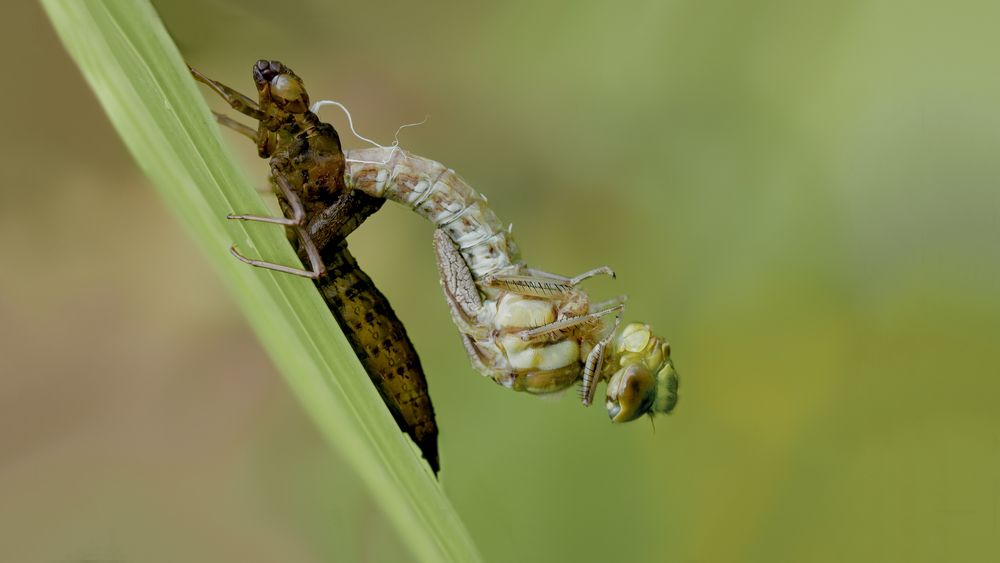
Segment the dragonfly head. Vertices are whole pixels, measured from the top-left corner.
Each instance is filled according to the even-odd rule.
[[[648,325],[640,323],[632,323],[623,327],[610,344],[614,347],[612,357],[617,358],[620,368],[608,379],[606,405],[611,422],[627,422],[636,419],[645,414],[670,413],[676,404],[679,379],[670,356],[670,345],[663,339],[654,335]]]
[[[302,80],[290,69],[278,61],[258,60],[253,67],[253,77],[258,90],[261,108],[266,107],[272,103],[277,110],[293,114],[301,114],[307,112],[309,107],[309,99]]]

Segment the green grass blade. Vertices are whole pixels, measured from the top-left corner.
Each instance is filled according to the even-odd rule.
[[[224,220],[229,212],[267,214],[261,199],[229,157],[201,95],[153,8],[146,1],[110,2],[70,0],[43,0],[44,6],[64,44],[80,68],[136,161],[193,235],[236,298],[271,357],[322,432],[354,466],[416,557],[423,561],[477,561],[481,560],[462,522],[407,438],[399,431],[332,316],[309,280],[244,266],[227,253],[233,240],[248,254],[264,256],[281,263],[295,264],[296,258],[281,229]]]

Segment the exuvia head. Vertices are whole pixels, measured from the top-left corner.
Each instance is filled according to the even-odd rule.
[[[611,357],[616,358],[619,369],[608,379],[606,405],[611,422],[625,422],[634,420],[645,414],[670,413],[676,405],[679,380],[670,357],[670,345],[663,339],[654,335],[648,325],[640,323],[632,323],[623,327],[611,343],[613,347]]]
[[[261,107],[265,108],[269,101],[278,109],[288,113],[306,113],[309,108],[309,99],[302,80],[290,69],[278,61],[258,60],[253,67],[253,77],[259,93]]]

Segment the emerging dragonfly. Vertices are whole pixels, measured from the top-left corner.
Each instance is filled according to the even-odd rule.
[[[556,392],[580,381],[583,404],[591,404],[598,382],[607,380],[606,407],[613,422],[626,422],[647,414],[672,412],[677,400],[678,377],[670,358],[670,346],[644,323],[620,324],[625,297],[593,305],[578,284],[592,276],[613,273],[605,266],[571,278],[527,268],[510,233],[488,207],[485,198],[444,165],[393,147],[347,151],[347,188],[377,198],[395,201],[413,209],[437,225],[434,238],[437,260],[445,295],[472,363],[481,373],[512,389],[542,394]],[[283,111],[282,120],[324,127],[310,110],[302,80],[281,63],[260,61],[274,72],[267,78],[270,96]],[[309,237],[328,231],[332,220],[318,215],[308,230],[298,229],[312,268],[305,270],[237,257],[256,266],[311,277],[322,276],[322,264],[315,252],[309,252]],[[606,328],[602,318],[615,314],[615,325]],[[294,217],[303,213],[292,209]]]
[[[670,345],[640,322],[620,326],[625,296],[594,304],[578,284],[595,275],[614,275],[609,267],[601,267],[571,278],[529,268],[522,262],[511,233],[488,207],[486,198],[470,187],[452,170],[439,163],[393,147],[347,151],[348,186],[371,196],[399,202],[435,223],[434,242],[443,289],[468,354],[476,369],[505,387],[540,394],[557,392],[581,380],[581,397],[585,405],[590,405],[598,382],[607,380],[606,407],[612,422],[628,422],[645,414],[670,413],[676,405],[679,379],[670,356]],[[615,325],[605,328],[601,318],[615,314]]]
[[[261,60],[255,64],[252,71],[258,94],[259,103],[191,68],[192,75],[224,98],[232,108],[259,121],[257,130],[215,113],[217,121],[256,141],[259,156],[270,161],[270,181],[285,217],[265,217],[231,214],[230,219],[267,222],[285,226],[290,240],[303,261],[310,264],[309,271],[248,259],[232,247],[233,255],[249,264],[313,279],[400,428],[416,442],[435,474],[439,471],[436,422],[419,358],[402,325],[384,296],[359,266],[347,248],[345,238],[385,202],[345,186],[345,162],[337,131],[308,111],[308,97],[299,79],[278,62]]]

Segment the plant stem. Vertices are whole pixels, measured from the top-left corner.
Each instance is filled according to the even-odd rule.
[[[423,561],[479,562],[480,558],[468,532],[417,451],[397,427],[311,281],[242,265],[230,256],[227,249],[234,240],[243,249],[289,264],[297,260],[281,229],[256,228],[243,222],[227,222],[225,216],[231,212],[265,214],[264,204],[226,152],[205,103],[176,48],[151,5],[146,1],[43,0],[43,5],[62,40],[135,159],[172,210],[180,218],[231,291],[279,370],[322,432],[356,470],[415,556]]]

